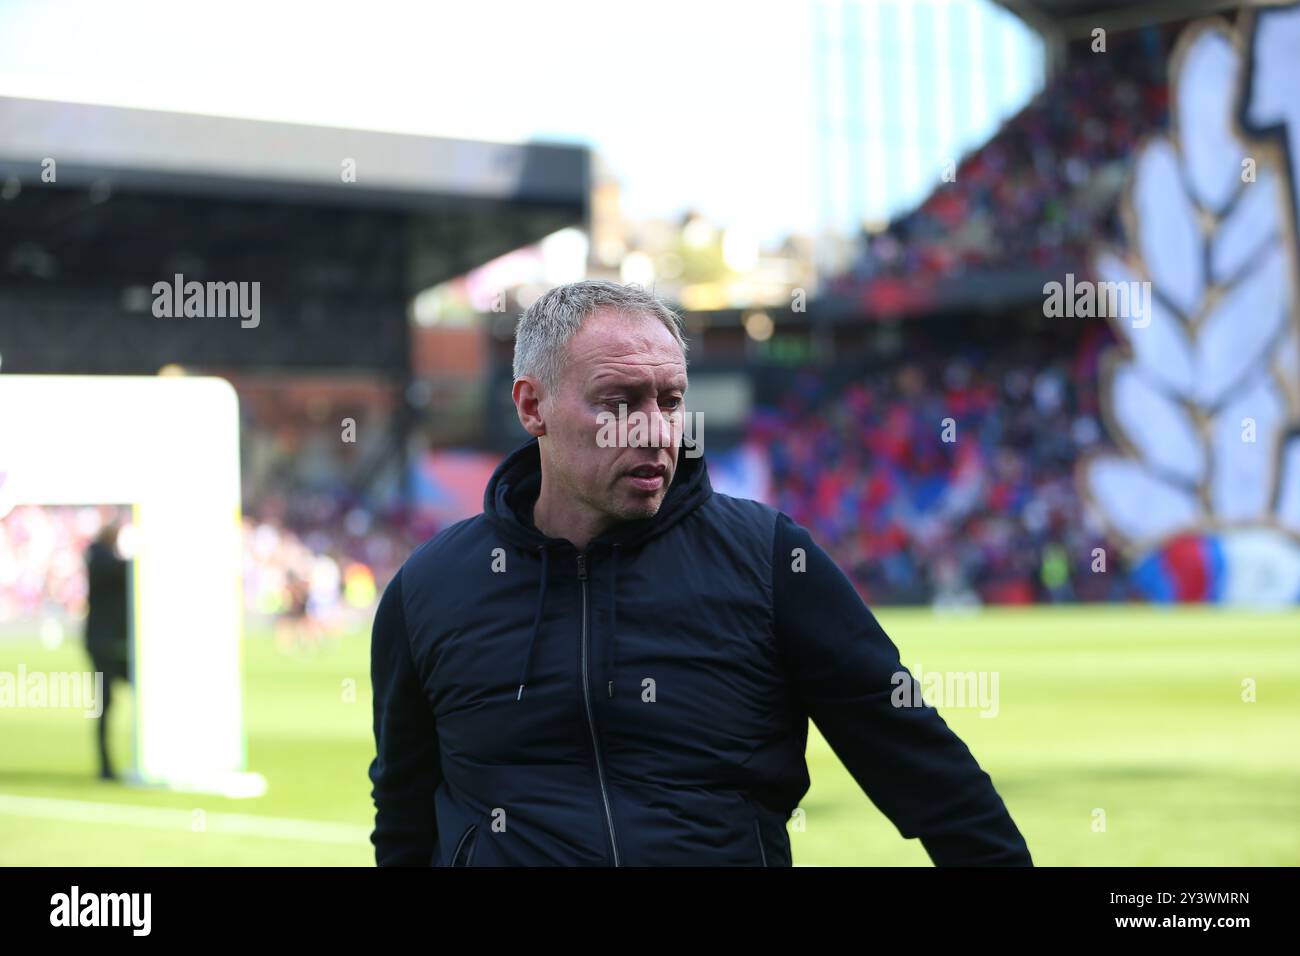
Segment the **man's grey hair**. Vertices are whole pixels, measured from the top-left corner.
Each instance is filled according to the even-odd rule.
[[[517,324],[513,368],[514,381],[526,375],[537,378],[548,392],[554,390],[561,379],[567,345],[586,317],[599,310],[610,309],[628,316],[652,317],[659,320],[669,329],[685,356],[687,349],[680,317],[656,296],[637,285],[624,285],[604,280],[585,280],[551,288],[522,314]]]

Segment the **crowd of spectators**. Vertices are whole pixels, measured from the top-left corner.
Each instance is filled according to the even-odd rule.
[[[246,608],[254,613],[277,616],[282,621],[281,642],[306,642],[346,621],[348,610],[370,613],[380,592],[412,550],[436,530],[429,522],[407,512],[380,513],[355,500],[327,494],[269,495],[244,516],[244,588]]]
[[[917,350],[913,358],[864,372],[844,388],[828,388],[823,377],[803,373],[778,405],[757,410],[746,438],[769,449],[774,505],[805,526],[854,581],[867,602],[964,604],[1110,600],[1132,597],[1123,573],[1094,573],[1094,549],[1108,547],[1077,491],[1074,470],[1080,455],[1103,440],[1096,397],[1097,340],[1069,355],[1030,339],[992,349]]]
[[[761,410],[749,428],[749,440],[769,447],[776,505],[810,528],[870,601],[953,604],[1125,599],[1137,596],[1112,559],[1105,574],[1093,571],[1095,549],[1108,546],[1078,491],[1074,469],[1081,455],[1104,440],[1097,403],[1097,334],[1069,348],[1017,336],[1010,323],[996,341],[954,347],[937,340],[912,344],[907,360],[868,368],[845,388],[807,374],[776,406]],[[1178,23],[1077,40],[1043,91],[957,166],[952,181],[940,182],[923,203],[878,233],[864,235],[853,267],[827,284],[829,296],[861,297],[868,291],[1020,269],[1084,268],[1097,242],[1119,238],[1118,194],[1129,160],[1143,136],[1168,126],[1168,56]]]
[[[0,621],[42,617],[51,612],[79,617],[84,616],[87,591],[86,572],[83,555],[104,525],[114,518],[124,522],[123,547],[130,548],[129,514],[127,509],[92,506],[71,508],[19,506],[0,518]]]
[[[268,498],[242,519],[243,587],[245,610],[276,621],[276,637],[285,647],[316,643],[369,616],[380,591],[408,555],[433,529],[404,515],[384,515],[325,496],[307,496],[288,506],[283,498]],[[137,543],[129,509],[106,506],[17,506],[0,520],[0,621],[48,621],[57,629],[84,618],[86,602],[85,550],[106,523],[114,518],[122,525],[117,551],[130,558]]]
[[[830,282],[830,292],[848,294],[873,279],[935,279],[1007,267],[1052,267],[1082,261],[1097,239],[1119,237],[1114,198],[1118,182],[1096,183],[1098,173],[1113,173],[1134,151],[1141,136],[1167,126],[1167,48],[1174,31],[1167,27],[1148,27],[1131,33],[1108,36],[1106,51],[1093,51],[1091,39],[1074,46],[1064,66],[1032,102],[1007,122],[991,140],[964,158],[951,181],[942,181],[920,206],[892,222],[883,232],[863,235],[859,255],[849,271]],[[1079,193],[1091,184],[1101,189],[1102,201],[1093,202]]]

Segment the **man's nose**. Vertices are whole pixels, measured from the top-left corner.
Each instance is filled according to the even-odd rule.
[[[681,429],[680,412],[676,411],[665,414],[658,404],[654,403],[641,411],[647,416],[648,427],[644,430],[644,441],[637,441],[637,435],[641,430],[629,429],[629,444],[639,447],[643,445],[650,447],[673,448],[677,444]]]

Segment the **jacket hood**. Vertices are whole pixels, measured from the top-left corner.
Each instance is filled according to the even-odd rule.
[[[537,529],[532,520],[532,509],[541,488],[540,446],[537,438],[533,438],[507,456],[495,470],[485,489],[484,512],[503,537],[522,547],[547,550],[555,546],[570,545],[563,539],[549,537]],[[623,550],[642,544],[664,533],[705,502],[713,492],[703,456],[687,457],[685,453],[689,445],[684,445],[679,451],[673,480],[655,516],[620,523],[593,539],[593,543],[617,544]]]

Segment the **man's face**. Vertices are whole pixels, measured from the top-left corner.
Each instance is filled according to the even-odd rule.
[[[658,511],[675,474],[687,383],[684,354],[669,330],[656,318],[599,311],[587,317],[578,333],[567,344],[567,362],[554,392],[543,398],[542,409],[546,427],[541,446],[546,477],[590,514],[616,522],[652,517]],[[626,428],[617,427],[621,407],[626,409]]]

